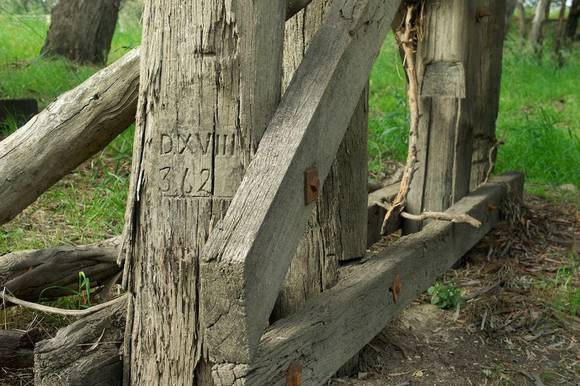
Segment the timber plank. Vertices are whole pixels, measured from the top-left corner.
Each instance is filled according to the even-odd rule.
[[[468,213],[483,222],[480,228],[446,222],[431,222],[420,232],[404,237],[361,265],[350,269],[350,274],[337,285],[308,302],[302,311],[272,325],[264,335],[260,343],[255,360],[243,378],[247,385],[284,385],[287,368],[292,364],[302,369],[302,385],[320,385],[330,378],[338,368],[357,352],[384,328],[390,319],[418,296],[470,249],[499,221],[500,215],[498,208],[507,194],[520,196],[523,188],[523,178],[521,174],[514,173],[495,178],[458,202],[446,212],[455,214]],[[402,285],[396,303],[393,299],[392,286],[398,275]]]
[[[338,0],[332,6],[320,30],[311,42],[310,46],[264,136],[254,158],[223,222],[215,227],[202,253],[202,302],[205,314],[206,334],[210,357],[213,361],[247,363],[254,354],[259,340],[267,324],[279,290],[307,221],[312,205],[304,205],[304,173],[307,168],[315,166],[322,181],[326,178],[362,91],[367,82],[369,73],[399,5],[397,0]]]

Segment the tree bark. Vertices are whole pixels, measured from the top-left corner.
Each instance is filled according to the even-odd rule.
[[[523,0],[518,0],[516,4],[517,15],[518,19],[518,27],[520,35],[520,37],[524,42],[526,35],[526,23],[525,8]]]
[[[491,11],[491,15],[481,19],[475,26],[475,33],[471,36],[478,41],[479,49],[471,51],[473,67],[471,69],[478,79],[472,84],[475,89],[474,93],[477,97],[473,99],[474,106],[473,129],[473,148],[470,189],[474,190],[486,179],[489,170],[494,165],[497,151],[492,152],[490,165],[490,151],[496,144],[496,122],[499,110],[503,52],[506,30],[505,20],[499,10],[505,4],[505,0],[480,0],[480,6]]]
[[[74,386],[78,385],[109,386],[122,385],[122,362],[120,358],[120,348],[122,344],[126,307],[125,301],[121,303],[104,309],[92,315],[85,317],[58,331],[54,338],[39,342],[34,349],[34,376],[36,385],[51,386]]]
[[[547,13],[549,5],[550,0],[538,0],[529,36],[529,41],[530,45],[536,52],[540,52],[542,45],[542,29],[545,21],[547,17]]]
[[[566,25],[565,34],[567,40],[574,41],[576,38],[577,32],[578,20],[580,16],[580,0],[573,0]]]
[[[199,306],[200,298],[199,253],[215,223],[223,217],[279,100],[282,44],[285,7],[285,1],[226,2],[214,0],[148,0],[145,5],[140,89],[132,175],[126,219],[127,279],[129,298],[125,359],[125,382],[136,385],[203,385],[212,384],[204,354]]]
[[[13,218],[38,198],[41,194],[83,162],[102,149],[134,121],[139,79],[138,71],[139,51],[134,49],[109,67],[102,70],[74,89],[64,94],[26,124],[0,143],[0,208],[0,224],[5,223]]]
[[[49,56],[62,56],[72,61],[80,63],[105,64],[107,59],[116,25],[121,0],[61,0],[53,9],[51,15],[51,23],[41,54]]]
[[[118,247],[120,243],[120,238],[114,238],[104,242],[92,245],[72,247],[61,247],[37,250],[15,252],[0,256],[0,289],[6,288],[14,296],[20,299],[35,302],[41,297],[50,299],[71,294],[66,288],[78,289],[78,276],[80,271],[84,272],[91,282],[91,287],[99,286],[113,277],[120,269],[116,262],[118,254]]]

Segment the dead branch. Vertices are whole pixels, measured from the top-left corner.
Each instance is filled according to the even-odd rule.
[[[482,223],[473,217],[469,215],[465,214],[451,214],[443,212],[426,212],[422,212],[422,213],[418,215],[411,214],[406,212],[401,212],[400,216],[407,219],[415,221],[423,221],[429,219],[434,220],[447,221],[455,223],[464,223],[476,228],[481,228]]]

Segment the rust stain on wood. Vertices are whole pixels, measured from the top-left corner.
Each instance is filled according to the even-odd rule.
[[[397,274],[394,279],[393,284],[390,290],[392,294],[393,300],[395,304],[399,302],[398,301],[401,291],[402,287],[401,279],[399,274]]]
[[[292,362],[289,366],[288,368],[286,380],[286,386],[297,386],[301,385],[302,380],[301,378],[302,372],[302,368],[301,364],[296,362]]]
[[[316,167],[309,167],[305,172],[305,206],[313,202],[317,199],[320,186],[320,182],[318,174],[318,171]]]

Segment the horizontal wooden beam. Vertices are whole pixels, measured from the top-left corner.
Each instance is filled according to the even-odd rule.
[[[264,330],[313,205],[305,202],[305,188],[320,191],[321,186],[305,187],[305,171],[315,169],[320,181],[325,180],[363,88],[367,84],[370,71],[400,3],[396,0],[338,0],[333,3],[319,31],[314,37],[261,141],[255,156],[232,202],[224,221],[215,227],[202,253],[202,300],[206,325],[206,341],[211,361],[246,363],[251,360]]]
[[[479,228],[446,222],[431,222],[421,232],[404,237],[358,266],[350,268],[349,275],[333,288],[308,302],[303,310],[271,326],[262,338],[255,360],[242,378],[246,385],[284,385],[286,374],[290,365],[301,370],[302,386],[324,384],[339,368],[384,328],[390,319],[416,298],[470,249],[499,221],[502,201],[508,197],[520,197],[523,187],[523,175],[514,173],[496,178],[462,199],[446,212],[453,214],[466,213],[480,220],[483,225]]]

